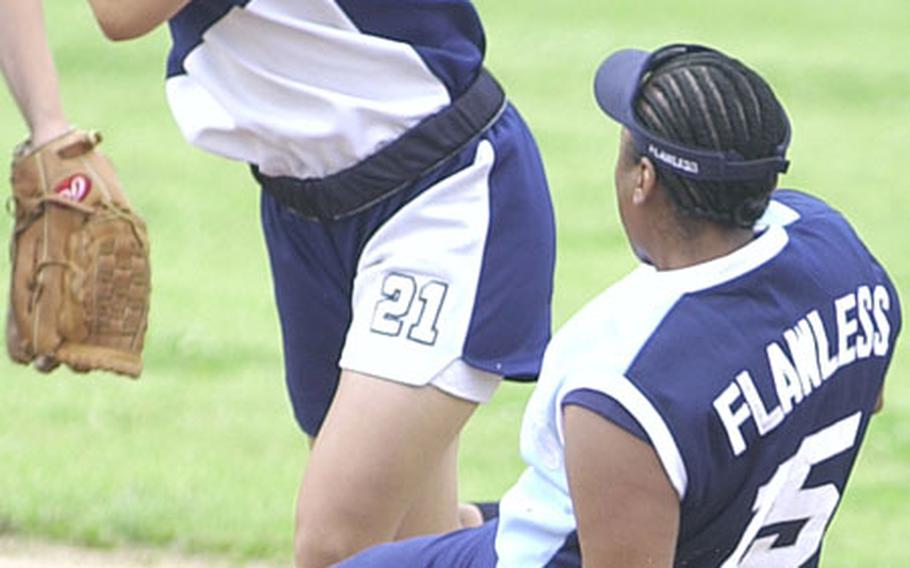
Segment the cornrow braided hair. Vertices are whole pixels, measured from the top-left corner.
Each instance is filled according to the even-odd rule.
[[[668,140],[697,148],[737,152],[746,159],[758,159],[771,156],[786,135],[787,121],[783,108],[765,81],[756,73],[738,61],[716,52],[699,52],[679,55],[670,59],[653,70],[643,83],[636,101],[636,114],[642,125],[650,131]],[[695,181],[664,170],[658,165],[658,177],[679,212],[686,216],[709,219],[727,226],[750,228],[766,209],[776,182],[776,174],[760,180],[729,181]]]

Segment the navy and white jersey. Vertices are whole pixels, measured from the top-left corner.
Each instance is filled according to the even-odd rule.
[[[591,409],[652,445],[680,499],[681,513],[676,559],[677,566],[817,566],[822,538],[840,499],[880,391],[902,321],[897,294],[888,277],[841,215],[817,199],[792,191],[777,191],[754,241],[724,257],[683,269],[663,272],[644,265],[597,297],[558,332],[548,348],[540,378],[522,425],[521,451],[529,467],[503,500],[495,545],[498,566],[518,567],[579,565],[576,526],[566,476],[561,422],[564,405],[575,404]]]
[[[357,163],[449,103],[470,85],[479,72],[485,48],[483,30],[475,10],[469,0],[193,0],[169,22],[174,43],[168,61],[167,96],[174,115],[188,141],[216,154],[258,165],[262,174],[303,178],[324,177]]]
[[[298,424],[312,436],[319,430],[334,395],[341,369],[415,386],[453,384],[466,366],[492,376],[520,380],[535,380],[550,333],[550,304],[555,248],[555,226],[546,178],[535,140],[515,108],[496,96],[497,113],[470,137],[437,156],[463,124],[414,137],[424,119],[459,107],[480,82],[486,40],[476,11],[469,0],[193,0],[169,21],[174,43],[168,61],[167,95],[175,118],[189,142],[211,152],[255,165],[262,175],[308,181],[343,178],[378,155],[381,164],[368,172],[382,184],[395,177],[391,190],[326,222],[304,216],[264,188],[262,215],[282,329],[287,383]],[[343,187],[358,195],[365,174]],[[402,140],[414,153],[394,153]],[[410,168],[414,156],[428,168]]]

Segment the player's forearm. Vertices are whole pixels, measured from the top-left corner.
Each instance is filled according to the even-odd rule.
[[[148,33],[177,13],[190,0],[88,0],[102,30],[109,39],[116,40],[124,40],[136,38]]]
[[[57,74],[46,39],[41,0],[0,0],[0,12],[3,16],[0,20],[0,67],[20,112],[28,125],[33,144],[39,145],[64,133],[70,127],[61,106]]]

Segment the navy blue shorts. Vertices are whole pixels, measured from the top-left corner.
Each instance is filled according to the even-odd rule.
[[[310,435],[316,435],[333,397],[341,368],[416,386],[426,385],[443,370],[459,360],[479,370],[517,380],[535,380],[550,333],[550,316],[555,250],[555,230],[552,207],[542,163],[535,143],[518,113],[511,106],[484,136],[418,183],[353,216],[328,223],[298,217],[263,191],[261,206],[262,222],[271,263],[276,300],[282,327],[287,385],[298,424]]]
[[[491,520],[477,528],[465,529],[438,536],[425,536],[374,546],[334,566],[339,568],[494,568],[497,564],[497,556],[495,550],[495,541],[497,530],[497,520]]]

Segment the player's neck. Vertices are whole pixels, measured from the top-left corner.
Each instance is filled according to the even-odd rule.
[[[708,224],[697,235],[681,238],[677,235],[663,235],[664,246],[656,247],[657,251],[650,259],[654,266],[659,270],[671,270],[684,268],[716,259],[727,255],[749,243],[754,237],[753,229],[730,229],[722,228],[713,224]]]

